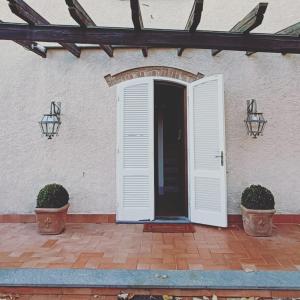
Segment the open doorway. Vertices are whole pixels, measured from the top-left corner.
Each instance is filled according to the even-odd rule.
[[[187,182],[187,149],[186,106],[186,90],[184,86],[169,82],[161,81],[154,81],[154,144],[155,160],[154,164],[155,176],[155,218],[185,217],[188,217]]]

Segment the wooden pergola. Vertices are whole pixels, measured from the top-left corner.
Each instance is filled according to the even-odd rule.
[[[87,44],[94,44],[105,51],[109,57],[113,57],[113,48],[118,47],[135,47],[140,48],[144,57],[148,57],[148,48],[152,47],[165,48],[178,48],[178,56],[181,56],[185,48],[206,49],[212,49],[212,56],[223,50],[245,51],[248,56],[256,52],[283,53],[300,53],[300,22],[275,33],[249,33],[262,23],[268,3],[260,3],[229,31],[211,31],[197,30],[203,10],[203,0],[195,0],[191,12],[184,30],[144,29],[139,0],[130,0],[130,7],[132,16],[133,28],[124,28],[102,27],[97,26],[77,0],[64,0],[71,16],[79,25],[51,25],[48,21],[22,0],[7,0],[10,8],[13,13],[29,24],[0,22],[0,40],[12,40],[27,49],[45,58],[47,53],[47,48],[36,42],[56,42],[75,56],[80,57],[81,48],[74,43]]]

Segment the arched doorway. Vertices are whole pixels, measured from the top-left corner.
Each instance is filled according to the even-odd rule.
[[[161,217],[186,217],[192,222],[227,227],[226,162],[224,119],[224,98],[223,75],[215,75],[188,83],[177,79],[160,77],[146,77],[128,80],[118,84],[117,151],[117,222],[150,222]],[[166,136],[163,131],[167,132]]]

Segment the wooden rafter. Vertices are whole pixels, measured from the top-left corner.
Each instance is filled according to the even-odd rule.
[[[295,24],[286,28],[275,33],[275,35],[288,35],[298,37],[300,37],[300,22],[299,22]],[[247,50],[246,55],[249,56],[253,54],[257,52],[255,52],[248,51]],[[286,54],[286,52],[282,52],[282,54]]]
[[[25,49],[35,53],[40,56],[44,58],[46,58],[47,50],[46,48],[33,41],[28,41],[14,40],[12,41],[20,45],[25,48]],[[2,19],[1,21],[0,19],[0,24],[3,23]]]
[[[193,32],[195,32],[200,22],[203,9],[203,4],[204,0],[194,0],[194,4],[193,6],[186,25],[185,30],[187,30],[192,33]],[[184,50],[184,48],[179,48],[177,51],[178,56],[181,56]]]
[[[4,23],[0,25],[0,40],[17,40],[30,41],[78,43],[87,44],[100,44],[98,43],[136,47],[178,48],[213,49],[218,49],[240,51],[252,51],[261,52],[280,53],[284,52],[289,53],[300,53],[300,38],[294,36],[254,33],[246,35],[242,33],[213,31],[197,31],[193,34],[183,30],[144,29],[142,32],[137,32],[130,28],[108,28],[102,27],[82,28],[77,26],[63,25],[44,25],[30,26],[26,24]]]
[[[66,4],[68,5],[69,12],[72,17],[81,27],[86,28],[92,26],[97,26],[94,22],[77,0],[66,0]],[[100,44],[98,45],[106,52],[108,56],[113,57],[113,49],[110,45],[106,45]]]
[[[132,19],[135,31],[140,32],[144,29],[142,17],[139,2],[139,0],[130,0],[130,3],[132,15]],[[142,52],[144,57],[147,57],[148,55],[148,50],[146,47],[142,47]]]
[[[261,2],[247,15],[230,30],[230,32],[238,32],[240,33],[247,34],[262,23],[268,4],[269,3]],[[212,51],[212,55],[214,56],[220,52],[221,52],[221,50],[213,49]]]
[[[11,11],[16,15],[28,23],[32,25],[50,25],[50,23],[44,18],[40,15],[26,3],[22,0],[8,0]],[[80,50],[75,44],[71,43],[66,43],[62,42],[61,45],[75,56],[80,58]]]

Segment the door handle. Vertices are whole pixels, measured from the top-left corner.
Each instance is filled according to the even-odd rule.
[[[220,158],[221,160],[221,166],[225,165],[224,164],[224,156],[223,151],[221,151],[221,155],[216,155],[215,158]]]

